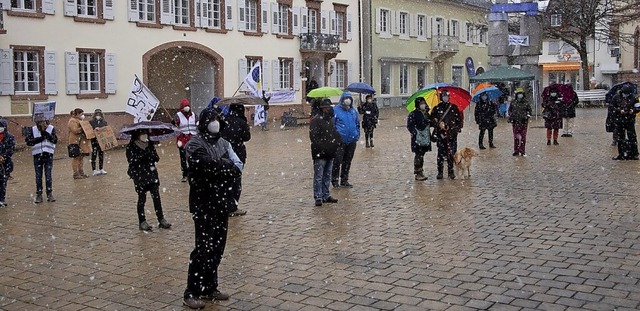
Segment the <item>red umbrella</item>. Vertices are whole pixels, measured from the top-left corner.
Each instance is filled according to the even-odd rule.
[[[564,104],[569,105],[574,100],[575,96],[577,96],[571,85],[567,84],[559,84],[555,83],[548,86],[543,89],[542,96],[543,100],[547,100],[549,96],[551,90],[554,89],[558,91],[558,96],[562,98]]]
[[[462,111],[468,107],[470,103],[471,99],[471,94],[466,90],[462,88],[454,86],[446,86],[438,88],[438,92],[441,93],[446,90],[449,94],[449,102],[457,106],[460,111]]]

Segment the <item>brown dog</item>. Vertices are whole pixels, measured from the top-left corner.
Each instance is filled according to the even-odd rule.
[[[466,169],[467,177],[470,177],[470,169],[472,162],[473,157],[478,155],[474,149],[467,147],[457,151],[454,155],[454,166],[456,171],[456,175],[462,179],[466,179],[464,174]]]

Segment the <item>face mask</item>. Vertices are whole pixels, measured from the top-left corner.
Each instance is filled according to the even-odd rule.
[[[100,116],[96,116],[95,118],[96,120],[100,120],[103,118]]]
[[[426,110],[426,104],[420,104],[419,106],[421,110]]]
[[[517,94],[516,98],[517,96],[517,99],[523,99],[524,95],[522,94]]]
[[[443,102],[449,102],[449,96],[443,96],[443,99],[442,97]]]
[[[369,99],[365,102],[370,103],[373,101],[370,99]]]
[[[215,134],[219,133],[220,128],[220,124],[219,121],[215,120],[217,121],[213,121],[208,124],[207,129],[209,133]]]
[[[148,142],[148,135],[146,134],[142,134],[139,136],[139,140],[142,142]]]
[[[86,119],[85,118],[85,115],[80,115],[79,119],[80,118],[82,120]]]
[[[481,96],[481,100],[486,101],[487,100],[487,96]]]
[[[343,106],[350,106],[351,104],[351,100],[349,99],[345,99],[343,102]]]
[[[557,95],[557,93],[553,92],[551,93],[550,94],[551,97],[556,97]]]
[[[5,132],[5,128],[0,128],[0,133],[4,133]]]
[[[188,106],[187,106],[183,108],[183,111],[187,113],[191,111],[189,110],[192,109]]]

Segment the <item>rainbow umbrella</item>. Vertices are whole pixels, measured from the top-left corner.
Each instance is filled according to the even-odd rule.
[[[416,109],[415,102],[416,98],[423,98],[426,100],[427,104],[431,109],[437,105],[439,101],[438,98],[438,91],[434,87],[430,89],[423,89],[416,92],[410,96],[405,103],[406,109],[410,112]]]
[[[453,86],[444,86],[436,89],[435,88],[422,90],[418,91],[411,96],[405,103],[406,109],[410,112],[415,110],[415,100],[419,97],[424,98],[428,106],[432,109],[440,102],[439,96],[441,92],[445,90],[449,92],[449,102],[457,106],[460,111],[464,110],[465,108],[469,106],[471,100],[471,96],[469,92],[459,87]]]

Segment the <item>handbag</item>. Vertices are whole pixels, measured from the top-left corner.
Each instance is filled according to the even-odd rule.
[[[551,119],[551,112],[550,110],[546,110],[542,112],[543,119],[547,120],[550,119]]]
[[[429,146],[431,143],[430,138],[431,134],[429,130],[429,126],[423,130],[416,130],[416,144],[419,146]]]
[[[71,158],[75,158],[80,156],[80,148],[79,144],[72,144],[68,145],[68,156]]]

